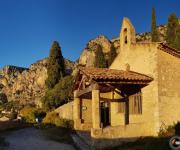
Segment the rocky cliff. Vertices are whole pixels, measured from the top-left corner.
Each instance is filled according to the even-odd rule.
[[[96,38],[89,41],[86,46],[83,50],[81,56],[80,54],[79,63],[78,61],[79,65],[80,65],[88,67],[94,67],[95,57],[96,54],[95,53],[98,47],[97,46],[97,45],[101,46],[102,50],[105,55],[110,52],[111,47],[113,44],[108,38],[102,35],[101,35]]]
[[[96,44],[99,44],[102,48],[105,55],[109,52],[112,45],[114,46],[117,52],[120,46],[120,41],[118,36],[118,38],[114,38],[111,40],[110,40],[106,37],[102,35],[94,39],[89,41],[86,46],[83,50],[80,56],[78,64],[79,63],[81,65],[89,67],[89,66],[93,67],[94,65],[95,58]],[[150,42],[151,40],[151,33],[149,32],[143,32],[145,33],[140,33],[136,34],[136,41],[139,42]],[[157,27],[157,29],[159,33],[160,41],[165,41],[165,36],[167,29],[166,25],[161,25]]]
[[[45,58],[33,64],[28,68],[22,68],[14,66],[7,66],[0,70],[0,81],[1,93],[5,93],[7,96],[9,101],[12,100],[18,101],[21,103],[39,103],[39,101],[44,94],[45,92],[45,81],[47,77],[47,66],[48,60],[49,59]],[[70,61],[65,59],[66,72],[69,74],[73,71],[74,67],[74,63]]]
[[[13,66],[7,66],[0,70],[0,93],[4,93],[8,96],[8,100],[14,100],[19,101],[22,103],[38,103],[40,98],[44,95],[45,91],[45,81],[47,77],[47,58],[45,58],[33,64],[28,68],[24,68]],[[86,46],[83,50],[77,63],[80,65],[89,67],[93,67],[94,66],[96,51],[98,46],[102,46],[101,47],[106,57],[109,52],[110,52],[112,46],[114,46],[118,53],[119,46],[120,48],[120,43],[119,38],[115,38],[111,40],[110,40],[106,37],[102,35],[101,35],[96,38],[89,41]],[[139,42],[147,42],[151,41],[151,37],[150,32],[146,32],[144,33],[140,33],[136,35],[136,41]],[[68,60],[65,60],[66,70],[67,73],[69,74],[73,71],[75,67],[74,63]],[[158,30],[160,35],[160,40],[163,41],[165,40],[166,26],[162,25],[157,28],[159,29]]]

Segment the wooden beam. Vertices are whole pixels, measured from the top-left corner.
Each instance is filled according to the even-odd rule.
[[[143,81],[145,82],[141,81],[97,81],[98,84],[117,84],[115,85],[120,84],[120,85],[123,84],[132,84],[136,85],[137,84],[142,85],[140,84],[145,85],[149,85],[147,83],[149,82]]]
[[[91,92],[93,89],[98,88],[98,85],[96,84],[92,84],[86,88],[82,90],[77,90],[77,96],[79,97],[83,95],[84,94]]]
[[[113,92],[115,92],[120,95],[121,95],[121,92],[115,89],[117,88],[115,87],[110,84],[105,84],[110,87],[115,91]]]
[[[126,97],[125,97],[118,99],[111,99],[100,97],[100,101],[114,102],[126,102]]]
[[[78,87],[78,90],[80,90],[80,88],[83,82],[84,76],[82,76],[81,80]]]

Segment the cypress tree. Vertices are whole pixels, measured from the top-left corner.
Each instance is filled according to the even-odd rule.
[[[106,62],[104,54],[102,50],[102,48],[99,44],[95,45],[98,47],[96,47],[95,58],[95,67],[100,68],[106,68],[107,66],[106,67]]]
[[[112,43],[111,48],[109,53],[108,62],[108,66],[110,66],[114,60],[117,55],[115,47],[114,47]]]
[[[65,74],[65,70],[64,59],[62,55],[61,49],[58,42],[56,41],[54,41],[50,50],[50,54],[49,54],[47,70],[48,77],[45,83],[46,83],[46,85],[48,89],[52,89],[59,81]]]
[[[151,27],[151,36],[152,42],[158,42],[159,41],[159,37],[158,32],[156,26],[156,19],[155,10],[153,6],[152,10],[152,14]]]
[[[169,45],[173,47],[174,47],[174,43],[176,36],[176,32],[178,25],[178,18],[177,18],[175,13],[172,13],[168,18],[167,32],[166,35],[166,41],[168,44]]]
[[[180,51],[180,26],[179,26],[176,32],[176,35],[174,43],[174,48],[175,48]]]

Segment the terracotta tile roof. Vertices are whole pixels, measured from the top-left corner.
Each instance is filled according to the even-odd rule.
[[[180,58],[180,51],[178,51],[178,50],[168,46],[168,45],[164,43],[160,43],[158,47],[159,49],[168,53],[178,58]]]
[[[111,69],[103,68],[95,68],[81,67],[80,70],[82,73],[88,76],[96,81],[99,80],[114,80],[118,81],[116,80],[125,81],[142,81],[149,82],[153,80],[154,79],[146,75],[131,71],[127,71]]]

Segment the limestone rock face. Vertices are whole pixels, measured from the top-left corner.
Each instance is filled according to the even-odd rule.
[[[1,92],[6,94],[9,102],[11,100],[19,101],[19,102],[24,104],[31,103],[35,104],[39,103],[39,101],[45,93],[45,81],[47,77],[47,68],[48,60],[49,59],[45,58],[33,64],[28,68],[23,68],[12,66],[7,66],[3,68],[0,72],[0,84],[3,85]],[[74,67],[74,63],[70,61],[65,59],[66,72],[70,74],[73,71]]]
[[[98,44],[102,47],[104,54],[107,54],[110,50],[111,46],[113,45],[117,52],[118,53],[121,46],[120,43],[119,36],[118,38],[114,38],[110,40],[106,37],[102,35],[101,35],[96,38],[92,40],[90,40],[87,44],[87,45],[83,50],[80,56],[78,64],[81,65],[88,67],[94,67],[95,55],[95,49],[94,45],[97,44]],[[135,35],[135,41],[138,42],[150,42],[151,40],[151,33],[149,32],[145,32],[143,33],[139,33]],[[161,25],[157,27],[157,29],[159,33],[159,37],[161,42],[165,41],[165,37],[167,29],[167,25]],[[180,24],[180,20],[179,18],[179,22]]]
[[[149,32],[143,32],[145,33],[140,33],[136,34],[136,42],[150,42],[151,40],[151,33]],[[165,37],[167,29],[167,26],[165,25],[161,25],[157,27],[157,29],[159,33],[160,42],[161,40],[162,42],[165,41]],[[111,41],[116,49],[120,48],[120,42],[119,37],[117,38],[113,38]]]
[[[104,54],[105,54],[109,53],[112,45],[112,42],[106,37],[102,35],[94,39],[89,41],[87,44],[86,48],[84,48],[84,49],[80,56],[79,61],[79,65],[82,65],[88,67],[94,67],[95,57],[96,53],[95,55],[95,51],[97,50],[97,45],[100,45],[102,48]]]
[[[102,35],[101,35],[96,38],[89,41],[86,46],[83,50],[80,56],[78,64],[83,66],[90,67],[94,67],[95,57],[96,53],[95,55],[96,48],[95,45],[98,44],[101,46],[103,51],[105,55],[110,51],[112,44],[118,53],[120,48],[120,41],[118,36],[118,38],[114,38],[111,40],[110,40],[106,37]],[[136,42],[150,42],[151,40],[151,33],[149,32],[146,32],[142,33],[136,34]],[[159,33],[160,39],[160,41],[165,41],[165,35],[167,30],[167,26],[165,25],[160,25],[157,29]]]

